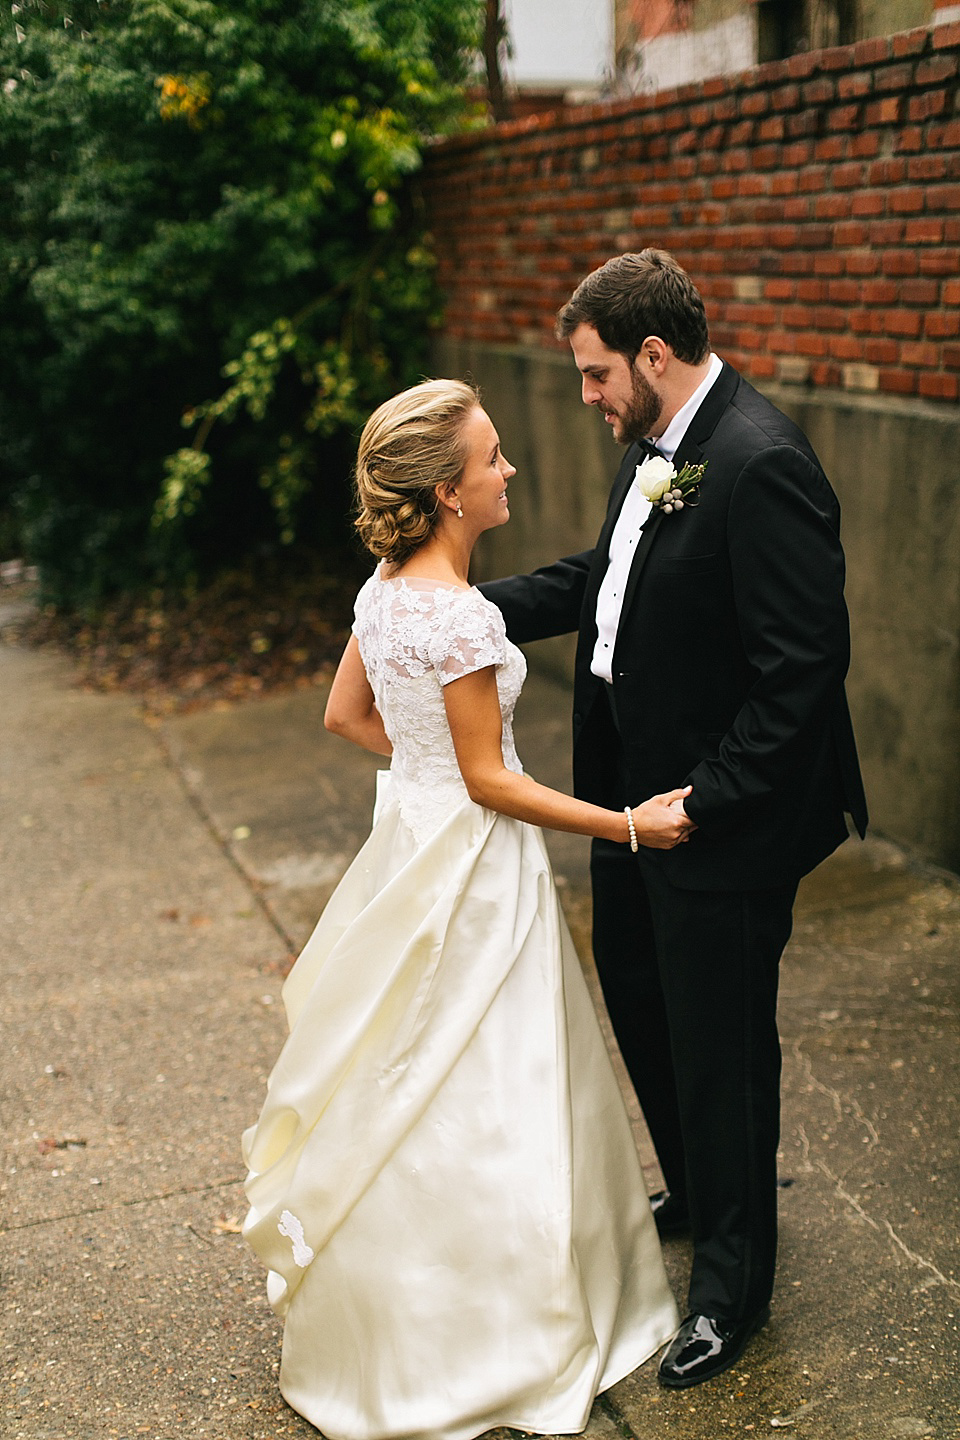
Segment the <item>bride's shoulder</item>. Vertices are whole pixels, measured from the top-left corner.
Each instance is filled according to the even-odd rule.
[[[439,611],[453,624],[480,621],[495,628],[503,625],[502,615],[498,608],[483,596],[476,586],[468,587],[447,587],[436,592],[435,603]]]
[[[483,597],[475,587],[449,592],[440,609],[430,650],[431,659],[443,683],[488,665],[501,666],[506,657],[506,635],[504,622],[499,610]]]
[[[424,633],[447,637],[474,637],[480,634],[506,635],[501,611],[474,586],[465,586],[442,578],[408,573],[394,574],[382,564],[363,586],[357,598],[356,607],[358,616],[375,612],[392,625],[398,625],[407,633],[411,626],[421,627]]]
[[[396,574],[381,570],[379,577],[381,592],[391,600],[395,609],[416,612],[425,615],[445,615],[454,611],[463,605],[464,599],[472,593],[470,588],[458,584],[454,581],[436,577],[407,572]]]
[[[358,618],[368,610],[377,597],[381,586],[381,582],[378,568],[371,574],[358,591],[354,603],[354,615]]]

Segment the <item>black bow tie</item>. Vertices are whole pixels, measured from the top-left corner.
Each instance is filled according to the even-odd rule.
[[[652,440],[642,439],[637,442],[638,446],[643,453],[644,459],[656,457],[661,458],[665,458]]]

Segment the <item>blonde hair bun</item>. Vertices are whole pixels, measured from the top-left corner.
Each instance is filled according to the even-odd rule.
[[[369,417],[360,439],[355,474],[357,502],[356,527],[364,543],[375,557],[401,565],[428,539],[437,522],[439,505],[436,489],[441,484],[454,485],[460,478],[467,458],[462,433],[466,419],[480,404],[478,392],[470,385],[459,381],[442,379],[422,382],[385,402]]]

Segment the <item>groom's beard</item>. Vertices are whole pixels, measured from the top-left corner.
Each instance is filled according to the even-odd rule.
[[[650,436],[653,428],[662,413],[663,403],[656,391],[643,375],[635,360],[632,375],[632,395],[630,403],[618,419],[619,423],[614,427],[614,439],[625,446],[637,443]]]

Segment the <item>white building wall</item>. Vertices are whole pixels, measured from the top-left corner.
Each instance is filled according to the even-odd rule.
[[[614,44],[614,0],[505,0],[504,11],[510,36],[512,53],[504,67],[508,82],[519,87],[552,88],[560,89],[599,86],[609,78],[613,68]]]
[[[755,7],[751,5],[743,11],[701,31],[690,30],[658,36],[642,42],[638,48],[640,62],[633,88],[645,91],[657,91],[699,81],[720,74],[734,74],[757,64],[757,24]]]

